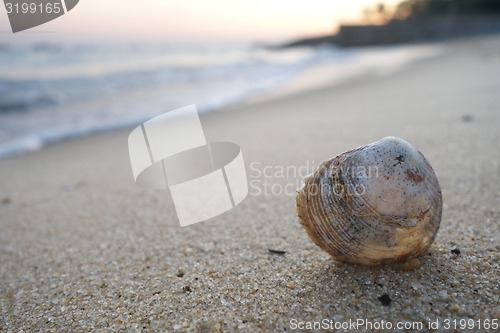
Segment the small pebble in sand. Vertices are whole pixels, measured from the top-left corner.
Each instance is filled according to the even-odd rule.
[[[183,287],[183,292],[192,292],[192,290],[190,286],[188,285],[187,285]]]
[[[12,199],[9,197],[4,197],[1,201],[1,202],[3,205],[7,205],[11,203],[12,203]]]
[[[467,115],[463,115],[461,118],[463,122],[472,122],[473,120],[473,119],[472,115],[466,114]]]
[[[451,253],[456,255],[460,255],[461,251],[457,248],[456,248],[452,250],[451,249]]]
[[[444,299],[446,299],[448,296],[448,292],[446,290],[442,290],[438,292],[439,297],[440,297]]]
[[[450,308],[450,309],[455,312],[459,312],[461,308],[460,307],[460,306],[456,304],[454,305]]]
[[[390,305],[392,301],[388,294],[383,294],[382,296],[378,297],[378,299],[381,303],[384,306],[388,306]]]
[[[286,287],[290,289],[294,289],[295,285],[293,281],[291,281],[287,283],[286,286]]]
[[[414,290],[418,290],[423,288],[423,286],[420,282],[416,281],[415,281],[411,283],[412,287]]]
[[[186,273],[182,270],[179,270],[176,274],[177,277],[183,277],[185,274]]]
[[[414,258],[407,261],[403,264],[402,269],[405,271],[411,271],[420,267],[421,262],[420,261],[418,258]]]

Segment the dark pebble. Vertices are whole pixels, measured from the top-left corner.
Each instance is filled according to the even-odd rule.
[[[388,306],[390,305],[392,301],[389,296],[390,295],[384,294],[382,296],[378,297],[378,299],[381,303],[384,306]]]
[[[183,287],[183,291],[186,292],[191,292],[192,290],[190,286],[188,285],[187,285]]]
[[[456,255],[460,255],[461,251],[457,248],[456,248],[452,250],[451,249],[451,253]]]
[[[282,255],[286,253],[286,251],[280,250],[269,249],[269,251],[270,253]]]

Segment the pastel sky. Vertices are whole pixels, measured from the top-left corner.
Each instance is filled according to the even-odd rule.
[[[79,4],[66,15],[43,25],[15,35],[11,33],[5,8],[0,9],[0,41],[44,40],[99,41],[190,41],[213,40],[274,41],[291,39],[297,37],[330,33],[342,22],[360,22],[363,18],[363,9],[369,6],[374,6],[382,1],[388,5],[395,5],[399,0],[240,0],[80,0]]]

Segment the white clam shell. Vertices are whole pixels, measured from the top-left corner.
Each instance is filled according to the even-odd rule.
[[[387,137],[376,142],[341,154],[322,163],[318,170],[304,180],[304,186],[298,191],[296,200],[298,216],[310,238],[321,248],[338,260],[345,262],[370,265],[407,260],[419,256],[427,250],[435,239],[440,224],[442,211],[442,195],[438,180],[431,166],[424,156],[413,146],[404,140],[394,137]]]

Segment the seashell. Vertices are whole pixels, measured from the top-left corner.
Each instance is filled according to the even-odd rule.
[[[387,137],[368,145],[345,152],[322,163],[317,171],[306,178],[296,197],[297,212],[302,225],[313,242],[336,259],[344,262],[368,265],[373,265],[407,260],[419,256],[427,250],[435,239],[440,224],[442,212],[442,195],[438,180],[431,166],[424,156],[411,144],[399,138]]]

